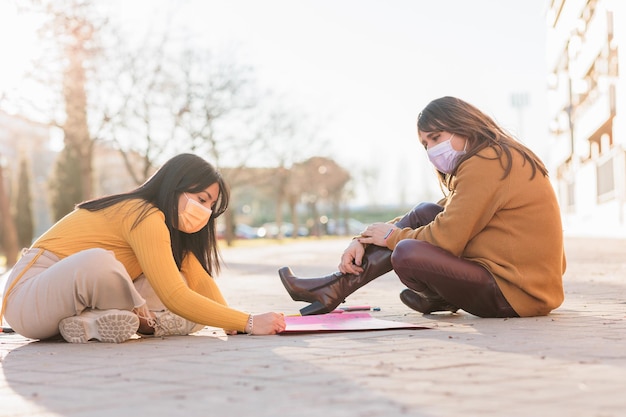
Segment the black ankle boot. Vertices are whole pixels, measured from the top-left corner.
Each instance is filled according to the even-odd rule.
[[[333,311],[347,296],[374,279],[392,270],[391,259],[391,251],[386,248],[370,244],[366,249],[363,261],[364,271],[360,274],[343,274],[339,272],[320,278],[299,278],[295,276],[289,267],[283,267],[278,271],[281,281],[294,301],[302,301],[311,302],[309,306],[303,308],[299,311],[303,316],[308,315],[324,314]]]
[[[416,292],[410,289],[405,289],[400,294],[400,299],[406,306],[423,314],[428,314],[439,311],[449,311],[453,313],[457,311],[458,309],[436,294],[431,295],[427,295],[423,293]]]

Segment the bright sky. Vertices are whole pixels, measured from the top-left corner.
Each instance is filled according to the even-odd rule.
[[[21,78],[28,65],[30,58],[34,53],[36,42],[36,33],[32,30],[33,24],[33,20],[21,15],[18,15],[12,2],[5,0],[0,0],[0,93],[7,90],[18,87]]]
[[[239,0],[233,1],[199,0],[176,1],[160,0],[115,0],[110,3],[133,28],[166,26],[164,18],[174,16],[169,30],[185,30],[198,45],[232,53],[241,64],[253,67],[259,84],[284,96],[287,101],[325,125],[322,135],[331,145],[326,154],[357,174],[367,167],[378,173],[378,181],[368,190],[360,189],[358,200],[364,202],[405,201],[415,203],[425,197],[423,189],[437,189],[431,168],[417,140],[415,129],[417,113],[431,100],[446,95],[454,95],[477,105],[547,159],[548,135],[545,114],[545,0]],[[11,15],[12,7],[0,0],[0,90],[14,83],[25,63],[33,36],[18,19]],[[511,95],[517,93],[528,93],[529,105],[520,112],[511,106]]]

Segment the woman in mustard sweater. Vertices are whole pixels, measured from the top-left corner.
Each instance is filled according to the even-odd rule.
[[[205,326],[221,327],[229,333],[274,334],[285,329],[283,314],[271,313],[255,315],[229,308],[211,276],[220,270],[214,220],[226,210],[229,200],[229,192],[221,176],[209,163],[192,154],[181,154],[169,160],[144,184],[132,191],[84,202],[44,233],[24,254],[12,270],[6,285],[2,311],[7,321],[15,331],[29,338],[44,339],[60,334],[69,342],[84,343],[92,339],[104,342],[123,342],[135,334],[176,335],[188,334]]]
[[[301,310],[302,314],[319,314],[332,311],[350,294],[373,279],[393,269],[407,288],[399,296],[407,306],[424,314],[462,309],[479,317],[508,317],[545,315],[560,305],[564,298],[562,282],[565,266],[562,229],[559,206],[545,167],[535,154],[508,134],[488,116],[472,105],[453,97],[443,97],[428,104],[417,118],[418,136],[438,174],[446,195],[438,204],[422,203],[404,216],[387,223],[376,223],[369,226],[350,244],[341,257],[339,272],[322,278],[298,279],[287,266],[279,271],[282,282],[294,300],[313,303]]]

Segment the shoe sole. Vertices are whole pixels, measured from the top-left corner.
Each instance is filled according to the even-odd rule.
[[[136,315],[128,311],[118,310],[105,312],[98,317],[92,318],[77,316],[67,318],[61,321],[59,328],[61,334],[66,341],[72,343],[86,343],[90,340],[95,339],[107,343],[120,343],[129,339],[137,332],[139,325],[139,320]]]
[[[155,337],[175,336],[185,336],[200,330],[204,328],[205,326],[187,320],[170,312],[158,314],[156,319],[157,325],[154,334]]]

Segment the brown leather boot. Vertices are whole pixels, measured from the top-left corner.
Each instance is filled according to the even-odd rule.
[[[453,313],[457,311],[458,309],[436,294],[429,294],[417,292],[410,289],[405,289],[400,294],[400,299],[406,306],[423,314],[428,314],[439,311],[449,311]]]
[[[345,274],[338,272],[319,278],[299,278],[295,276],[289,267],[283,267],[278,271],[281,281],[294,301],[302,301],[311,302],[309,306],[299,309],[302,316],[324,314],[332,311],[340,304],[345,301],[346,297],[369,282],[391,270],[391,251],[386,248],[370,244],[366,249],[363,261],[364,271],[360,274]]]

